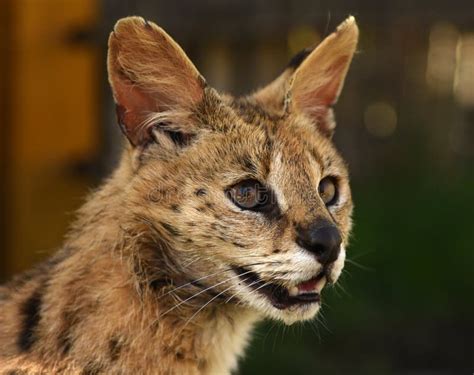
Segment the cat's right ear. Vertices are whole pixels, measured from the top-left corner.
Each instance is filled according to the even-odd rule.
[[[118,120],[122,130],[133,146],[144,146],[152,140],[153,129],[162,125],[167,129],[172,129],[171,136],[183,140],[193,129],[186,129],[186,118],[202,100],[204,95],[205,81],[181,48],[165,31],[153,23],[145,21],[142,17],[127,17],[117,22],[109,38],[108,63],[109,81],[111,85],[116,106]],[[179,130],[172,127],[179,123]]]
[[[329,35],[317,46],[313,49],[306,49],[292,59],[289,65],[279,78],[266,87],[256,92],[253,97],[259,104],[272,110],[277,113],[298,113],[307,117],[323,135],[331,137],[335,128],[335,124],[332,107],[336,103],[343,86],[348,69],[356,50],[358,40],[359,30],[354,17],[350,16],[337,27],[336,31]]]

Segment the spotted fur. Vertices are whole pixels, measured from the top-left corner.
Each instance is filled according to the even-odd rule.
[[[313,255],[295,243],[296,229],[316,220],[332,222],[342,235],[341,252],[327,270],[328,281],[335,282],[342,270],[351,223],[352,204],[346,166],[331,142],[333,127],[331,106],[336,100],[356,46],[358,33],[354,19],[350,18],[317,47],[297,57],[273,83],[249,96],[238,98],[220,94],[208,85],[177,44],[159,27],[138,17],[131,17],[119,21],[110,37],[108,67],[120,125],[128,141],[117,169],[82,207],[61,251],[49,260],[0,288],[0,374],[226,374],[235,369],[255,323],[266,317],[289,324],[314,317],[319,308],[319,303],[284,309],[274,308],[266,298],[246,285],[236,270],[249,269],[262,280],[289,288],[321,271],[322,266]],[[275,208],[263,213],[240,210],[227,196],[226,189],[244,178],[254,178],[266,184],[275,200]],[[335,206],[326,207],[318,193],[318,183],[324,176],[333,176],[338,182],[339,196]]]

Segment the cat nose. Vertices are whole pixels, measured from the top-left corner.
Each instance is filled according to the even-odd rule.
[[[323,265],[329,264],[337,260],[340,251],[340,247],[342,240],[339,231],[335,225],[327,221],[318,220],[305,227],[298,227],[296,239],[297,244],[308,251],[314,254],[319,262]]]

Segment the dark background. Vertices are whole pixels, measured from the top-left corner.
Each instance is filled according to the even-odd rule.
[[[336,143],[350,165],[355,206],[355,228],[348,254],[349,259],[340,285],[326,292],[322,315],[314,322],[287,328],[270,322],[259,327],[239,374],[471,374],[474,370],[474,10],[473,1],[291,1],[203,0],[199,1],[101,0],[3,0],[0,4],[0,258],[0,280],[4,280],[50,254],[61,244],[63,235],[89,189],[96,186],[113,167],[121,141],[106,80],[105,61],[107,35],[118,18],[137,13],[163,26],[183,47],[209,82],[218,89],[242,94],[273,79],[295,52],[324,38],[350,14],[355,15],[361,30],[360,44],[336,111],[338,123]]]

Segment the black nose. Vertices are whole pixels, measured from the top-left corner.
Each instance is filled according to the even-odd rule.
[[[324,265],[334,262],[338,257],[340,251],[340,247],[342,239],[338,230],[332,223],[325,221],[316,221],[305,227],[301,227],[297,228],[297,235],[296,240],[297,244],[315,255],[320,263]]]

